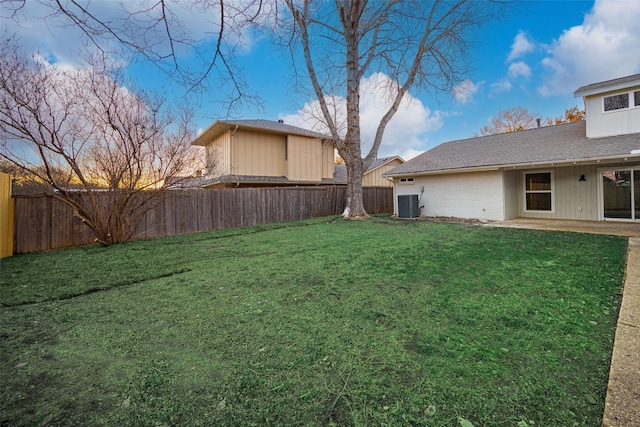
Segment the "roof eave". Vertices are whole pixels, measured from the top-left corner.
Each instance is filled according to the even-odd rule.
[[[630,90],[635,87],[640,86],[640,79],[636,80],[625,82],[604,87],[579,89],[574,93],[574,98],[583,97],[608,93],[617,91],[626,90]]]
[[[191,143],[191,145],[198,146],[205,146],[210,142],[225,132],[235,128],[245,129],[247,130],[284,135],[293,135],[313,138],[324,141],[332,139],[328,136],[318,134],[316,135],[299,132],[273,129],[257,126],[221,121],[216,121],[196,137]]]
[[[595,164],[603,162],[622,161],[627,161],[636,159],[640,160],[640,153],[632,153],[619,155],[605,156],[586,158],[564,159],[558,160],[549,160],[534,162],[515,163],[509,164],[486,166],[444,169],[425,171],[411,172],[391,174],[386,173],[382,176],[393,178],[415,176],[435,175],[459,173],[481,172],[514,169],[520,169],[544,167],[549,167],[568,166],[582,164]]]
[[[239,128],[248,130],[279,134],[284,135],[293,135],[300,136],[322,140],[328,140],[332,139],[328,136],[319,134],[318,135],[301,132],[283,130],[273,129],[258,126],[246,125],[237,125]],[[233,123],[229,123],[229,125],[233,126]]]
[[[221,134],[230,129],[223,126],[227,123],[219,121],[216,121],[198,135],[191,143],[191,145],[198,146],[206,146],[210,142]]]
[[[390,158],[384,162],[378,165],[377,166],[366,171],[365,174],[369,173],[381,167],[386,165],[395,160],[400,160],[403,164],[406,163],[400,156],[397,155]]]

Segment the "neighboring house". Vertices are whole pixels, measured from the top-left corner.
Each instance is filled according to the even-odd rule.
[[[382,176],[384,173],[389,171],[405,162],[400,156],[391,156],[389,157],[375,159],[370,166],[365,172],[363,176],[363,187],[392,187],[394,182],[390,179]],[[346,165],[342,164],[335,165],[335,170],[333,179],[334,183],[341,184],[347,184],[347,172]]]
[[[329,136],[286,124],[281,121],[276,122],[265,120],[231,120],[229,121],[216,121],[193,141],[192,145],[205,147],[207,164],[212,166],[197,180],[199,186],[207,188],[242,187],[308,185],[331,183],[334,172],[334,146]]]
[[[583,220],[640,221],[640,74],[581,87],[573,95],[583,97],[586,110],[586,121],[502,134],[445,142],[383,175],[394,179],[394,212],[401,217],[426,216],[440,216],[492,220],[504,220],[518,217]]]

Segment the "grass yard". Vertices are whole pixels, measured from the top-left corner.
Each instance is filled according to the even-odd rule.
[[[331,218],[134,242],[112,247],[88,247],[11,257],[0,261],[1,382],[0,426],[514,426],[600,426],[628,240],[616,237],[396,220],[378,215],[362,223]]]

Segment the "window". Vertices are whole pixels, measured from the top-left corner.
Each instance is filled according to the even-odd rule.
[[[622,169],[617,169],[599,170],[601,176],[602,206],[601,214],[603,219],[627,220],[640,221],[640,166],[636,166]]]
[[[540,172],[536,173],[525,173],[525,211],[552,211],[552,177],[551,172]]]
[[[603,97],[604,103],[604,111],[612,111],[616,110],[629,108],[629,93],[624,93],[626,94],[621,94]]]
[[[636,107],[640,107],[640,91],[636,91],[633,93],[634,99],[634,106]]]
[[[400,183],[403,184],[412,184],[414,180],[414,178],[400,178]]]

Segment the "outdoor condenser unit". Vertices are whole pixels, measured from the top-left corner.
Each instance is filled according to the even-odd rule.
[[[419,216],[419,208],[418,204],[419,196],[417,195],[398,195],[398,216],[401,218],[413,218]]]

